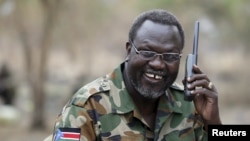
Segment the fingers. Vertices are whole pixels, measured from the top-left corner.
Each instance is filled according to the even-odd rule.
[[[210,90],[214,89],[212,88],[214,87],[212,82],[210,81],[208,81],[208,78],[207,80],[205,74],[204,77],[199,77],[199,79],[194,79],[194,81],[191,80],[191,79],[187,81],[189,82],[188,87],[189,89],[200,88],[206,88]]]
[[[213,97],[216,96],[217,93],[215,88],[213,84],[205,73],[202,72],[200,68],[196,65],[193,66],[193,71],[195,72],[191,77],[187,78],[188,83],[189,83],[187,87],[188,87],[189,90],[191,90],[191,94],[195,95],[196,96],[205,95],[209,97]]]
[[[195,75],[191,76],[193,77],[188,78],[189,83],[190,82],[195,80],[206,79],[209,83],[210,81],[206,74],[202,72],[202,71],[196,64],[195,66],[194,64],[193,69]]]

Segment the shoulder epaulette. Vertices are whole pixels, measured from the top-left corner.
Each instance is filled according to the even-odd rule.
[[[95,94],[110,90],[109,79],[108,80],[107,76],[103,76],[105,77],[101,77],[85,85],[76,92],[73,97],[71,103],[72,104],[80,106],[84,104],[88,99],[91,96]]]

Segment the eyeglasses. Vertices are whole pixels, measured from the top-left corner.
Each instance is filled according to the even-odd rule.
[[[129,42],[131,43],[133,48],[135,49],[137,55],[138,54],[142,56],[140,57],[143,57],[145,59],[150,60],[154,58],[154,57],[159,55],[160,57],[161,55],[164,61],[170,63],[168,62],[172,62],[180,60],[180,59],[182,55],[183,54],[175,53],[162,53],[162,54],[154,52],[155,51],[148,51],[142,50],[138,51],[136,47],[132,41]]]

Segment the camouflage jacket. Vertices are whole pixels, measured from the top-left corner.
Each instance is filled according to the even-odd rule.
[[[128,93],[124,84],[121,69],[123,64],[108,75],[101,77],[86,85],[77,91],[69,102],[65,106],[55,122],[53,137],[53,141],[68,141],[72,140],[89,141],[97,141],[101,140],[114,141],[165,141],[165,140],[172,141],[184,141],[207,140],[207,134],[203,129],[203,122],[195,112],[193,102],[187,102],[183,100],[183,90],[175,83],[167,90],[165,95],[160,98],[157,110],[157,115],[155,123],[155,129],[151,130],[143,118],[138,111],[133,102],[133,101]]]

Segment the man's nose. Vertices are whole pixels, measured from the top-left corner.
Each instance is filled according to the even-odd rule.
[[[149,65],[154,68],[157,69],[163,69],[165,67],[165,63],[163,59],[162,55],[156,55],[156,57],[155,55],[153,59],[149,61]]]

